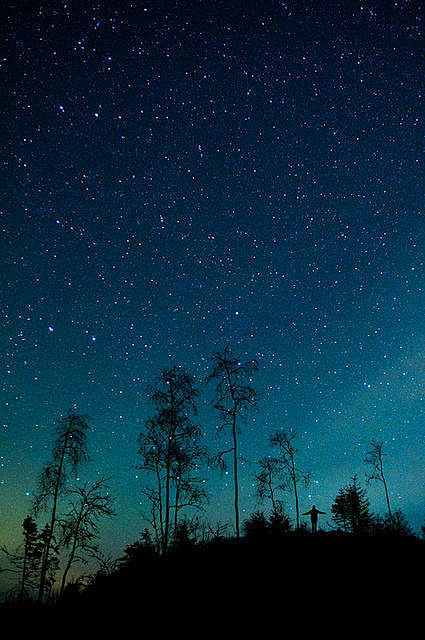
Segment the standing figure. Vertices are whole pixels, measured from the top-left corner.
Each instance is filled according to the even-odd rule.
[[[301,515],[310,515],[311,521],[312,533],[316,533],[317,531],[317,526],[318,514],[324,514],[327,512],[323,512],[319,510],[314,506],[313,504],[311,510]]]

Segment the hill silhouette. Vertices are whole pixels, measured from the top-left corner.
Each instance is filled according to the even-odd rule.
[[[142,544],[133,545],[132,554],[121,561],[119,568],[110,575],[98,575],[86,589],[78,590],[74,585],[67,589],[62,599],[52,605],[39,608],[27,604],[33,621],[86,619],[99,626],[142,620],[144,625],[150,621],[171,632],[197,621],[207,626],[204,630],[225,624],[223,620],[227,616],[229,623],[238,619],[245,624],[251,615],[256,620],[284,614],[292,626],[294,610],[302,617],[303,625],[311,623],[311,614],[327,611],[332,617],[343,618],[345,609],[359,600],[375,607],[384,602],[397,602],[418,592],[414,575],[422,575],[425,568],[425,542],[413,536],[403,537],[352,536],[331,532],[312,535],[303,531],[283,536],[255,535],[239,539],[222,539],[203,544],[185,544],[162,555]],[[3,613],[16,616],[26,609],[24,605],[3,605]]]

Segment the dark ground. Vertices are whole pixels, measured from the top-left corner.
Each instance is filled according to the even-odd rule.
[[[152,636],[152,626],[160,632],[220,635],[234,629],[250,631],[250,626],[279,629],[282,634],[285,629],[317,631],[328,628],[347,631],[363,628],[362,637],[370,624],[387,626],[410,623],[414,616],[421,613],[425,564],[425,541],[414,537],[400,538],[362,538],[320,535],[288,536],[278,541],[261,539],[228,540],[171,552],[164,558],[144,551],[138,559],[112,576],[99,580],[82,594],[69,593],[67,598],[53,606],[41,608],[2,605],[0,612],[3,619],[10,618],[19,626],[26,623],[54,625],[61,633],[64,624],[79,631],[123,629],[136,624],[141,636]],[[409,633],[405,626],[403,636],[415,637]]]

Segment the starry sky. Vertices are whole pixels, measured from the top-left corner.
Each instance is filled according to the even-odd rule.
[[[312,485],[299,496],[303,512],[314,503],[328,513],[335,494],[356,474],[367,489],[373,511],[385,513],[383,488],[365,485],[365,458],[372,437],[384,443],[386,472],[393,509],[402,509],[417,532],[424,519],[424,285],[424,6],[407,0],[389,2],[233,1],[228,0],[133,2],[55,1],[3,3],[2,52],[1,329],[0,540],[13,546],[34,496],[38,472],[50,456],[55,420],[72,406],[90,417],[90,462],[79,479],[109,475],[117,516],[102,528],[104,547],[118,554],[143,528],[142,478],[137,469],[136,439],[151,410],[145,390],[162,368],[180,364],[195,376],[200,392],[198,417],[211,453],[221,447],[215,431],[219,420],[211,407],[212,389],[205,386],[211,355],[228,344],[239,358],[260,361],[254,384],[259,396],[257,409],[248,416],[241,439],[241,519],[258,507],[253,482],[256,461],[271,451],[267,438],[280,427],[296,430],[299,465],[314,476]],[[205,520],[233,522],[232,476],[204,469],[210,499]],[[286,496],[287,513],[293,517],[292,497]]]

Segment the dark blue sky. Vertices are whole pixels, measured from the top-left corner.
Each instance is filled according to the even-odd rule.
[[[249,417],[242,436],[241,507],[249,514],[257,506],[253,481],[256,461],[270,451],[267,438],[279,427],[297,430],[300,465],[313,473],[313,485],[301,495],[301,509],[315,503],[328,513],[335,494],[356,472],[364,485],[364,458],[372,438],[384,441],[390,498],[418,531],[424,517],[424,87],[423,8],[417,2],[62,2],[8,4],[3,11],[2,142],[4,165],[2,188],[2,266],[1,541],[13,545],[34,494],[37,476],[50,451],[54,421],[72,405],[90,416],[92,461],[80,478],[110,475],[117,517],[104,527],[103,544],[117,553],[143,529],[142,477],[137,478],[136,438],[150,412],[145,389],[162,367],[181,364],[196,376],[201,392],[199,417],[208,447],[215,451],[217,417],[208,405],[212,392],[203,386],[213,352],[229,344],[241,359],[258,358],[260,369],[254,382],[260,395],[257,411]],[[205,519],[232,521],[232,477],[204,470],[211,501]],[[367,488],[373,511],[385,512],[381,486]],[[286,496],[287,512],[292,516],[292,497]]]

